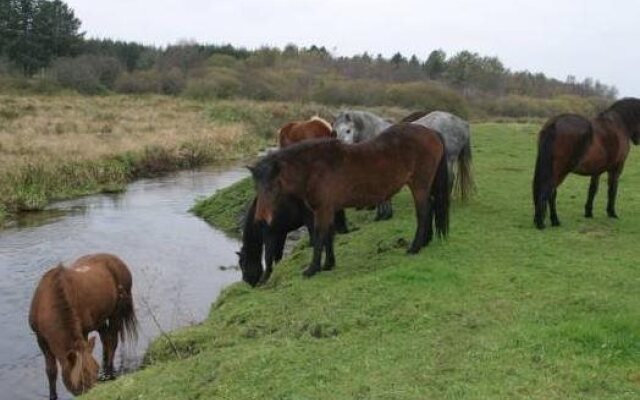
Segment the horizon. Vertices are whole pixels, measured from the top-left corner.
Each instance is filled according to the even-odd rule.
[[[336,0],[328,0],[324,2],[279,0],[263,4],[254,0],[236,2],[224,0],[213,4],[199,0],[191,0],[187,3],[173,0],[163,2],[163,8],[147,0],[116,0],[104,5],[84,0],[68,0],[68,4],[82,22],[82,29],[87,37],[129,41],[162,47],[184,41],[225,45],[255,49],[265,46],[283,48],[289,43],[300,47],[323,46],[335,56],[351,56],[367,52],[372,55],[382,54],[386,59],[398,52],[407,57],[414,54],[423,62],[432,50],[442,49],[450,56],[464,50],[497,57],[512,71],[540,72],[563,82],[571,74],[579,81],[589,78],[617,87],[619,97],[640,96],[640,79],[626,73],[626,65],[640,64],[640,55],[628,50],[634,38],[640,36],[633,12],[619,13],[620,8],[602,8],[594,0],[587,0],[579,7],[563,2],[541,1],[534,4],[501,0],[481,5],[469,0],[458,0],[429,9],[430,5],[413,0],[402,0],[391,5],[385,2],[356,0],[343,4]],[[546,26],[548,10],[554,10],[555,18],[562,24]],[[628,9],[640,11],[640,4],[625,0]],[[416,41],[416,37],[426,37],[425,41]]]

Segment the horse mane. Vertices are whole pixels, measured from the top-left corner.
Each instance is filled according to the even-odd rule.
[[[632,134],[637,126],[640,122],[640,99],[634,98],[624,98],[615,102],[607,109],[600,114],[600,117],[607,113],[612,112],[617,114],[627,128],[628,133]]]
[[[317,121],[321,123],[330,131],[332,130],[332,126],[329,122],[318,115],[314,115],[314,116],[310,118],[310,121]]]
[[[57,312],[59,316],[62,329],[70,333],[74,341],[81,338],[78,327],[78,318],[69,301],[69,294],[67,289],[68,283],[66,276],[67,270],[61,262],[58,266],[54,268],[52,275],[52,283],[55,294],[55,300],[52,306]]]

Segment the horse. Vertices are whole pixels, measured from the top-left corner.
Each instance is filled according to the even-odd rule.
[[[121,341],[135,339],[137,335],[137,323],[131,295],[132,277],[126,265],[116,256],[108,254],[94,254],[81,257],[67,268],[60,264],[46,272],[37,286],[31,304],[29,316],[29,325],[36,335],[38,344],[45,358],[46,372],[48,378],[50,399],[57,399],[56,384],[59,363],[62,370],[62,376],[65,387],[74,395],[80,395],[94,386],[98,378],[99,366],[92,354],[95,344],[95,336],[88,340],[88,334],[93,331],[98,331],[103,348],[103,359],[104,377],[114,378],[113,360],[119,337]]]
[[[471,168],[472,155],[469,123],[461,118],[447,112],[441,111],[434,111],[423,116],[420,116],[421,112],[413,113],[403,119],[405,120],[412,119],[412,121],[407,121],[433,129],[439,132],[444,139],[446,148],[447,163],[449,170],[449,183],[450,191],[454,189],[454,180],[456,192],[459,198],[464,201],[468,199],[474,188],[474,183]],[[457,161],[457,170],[454,175],[454,166]]]
[[[359,143],[366,140],[370,140],[392,125],[391,122],[371,112],[365,111],[348,110],[338,114],[333,125],[333,131],[337,137],[339,139],[346,143]],[[389,200],[376,205],[376,212],[375,221],[387,220],[393,217],[393,211],[391,201]]]
[[[609,218],[618,218],[615,208],[618,182],[630,149],[630,141],[637,146],[640,142],[640,98],[626,98],[618,101],[592,119],[575,114],[564,114],[556,116],[547,121],[539,133],[537,155],[533,182],[534,224],[539,229],[544,229],[547,203],[550,209],[550,219],[552,226],[560,226],[556,208],[557,188],[570,172],[591,177],[584,214],[586,218],[593,218],[593,201],[598,189],[600,175],[606,171],[608,175],[608,200],[606,210]]]
[[[413,122],[423,117],[429,113],[428,111],[415,111],[402,118],[399,122]]]
[[[300,121],[290,122],[284,125],[280,130],[278,134],[280,148],[283,148],[303,140],[308,139],[330,137],[335,137],[330,123],[319,116],[315,116],[306,121]]]
[[[310,236],[310,243],[313,243],[313,213],[302,201],[292,196],[284,196],[277,204],[272,223],[268,225],[255,220],[257,196],[252,202],[245,216],[242,234],[242,246],[239,252],[236,252],[239,258],[239,264],[244,281],[253,287],[257,285],[266,283],[272,274],[273,264],[278,262],[282,259],[285,244],[288,233],[305,226]],[[344,209],[335,213],[334,224],[338,233],[347,233]],[[262,266],[263,248],[266,268],[263,272]]]
[[[312,209],[314,217],[313,254],[311,265],[303,272],[304,276],[309,277],[320,271],[322,251],[325,251],[324,270],[330,270],[336,265],[333,247],[333,217],[335,210],[347,207],[365,207],[386,201],[407,184],[413,195],[416,213],[417,227],[413,242],[406,252],[416,254],[431,241],[434,235],[433,224],[438,237],[447,236],[449,204],[448,179],[444,141],[437,132],[419,125],[403,123],[391,126],[374,138],[357,144],[348,144],[335,139],[312,140],[303,142],[264,157],[250,169],[257,189],[255,219],[271,224],[274,219],[275,207],[282,196],[292,195],[300,199]]]

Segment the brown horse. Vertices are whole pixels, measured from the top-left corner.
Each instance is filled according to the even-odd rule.
[[[46,272],[40,281],[33,297],[29,317],[29,324],[36,335],[38,344],[45,357],[47,375],[49,383],[50,399],[56,399],[57,363],[61,364],[63,383],[72,394],[78,395],[87,391],[95,384],[98,378],[99,367],[92,354],[95,343],[95,336],[87,340],[89,332],[98,331],[103,347],[103,364],[105,378],[114,378],[113,362],[118,340],[135,339],[137,323],[131,295],[132,277],[126,265],[118,257],[107,254],[97,254],[81,257],[68,268],[60,265]]]
[[[308,139],[335,137],[335,132],[332,132],[332,127],[330,123],[323,119],[317,116],[315,116],[306,121],[298,121],[288,123],[281,128],[279,132],[279,142],[281,149],[295,143]]]
[[[630,148],[630,141],[637,145],[640,141],[640,99],[626,98],[616,102],[593,119],[589,120],[579,115],[567,114],[554,117],[545,124],[539,135],[538,152],[533,183],[533,197],[535,210],[534,223],[538,229],[544,229],[547,203],[550,209],[550,218],[552,226],[560,225],[556,209],[557,188],[570,172],[591,177],[585,209],[585,217],[589,218],[593,216],[593,201],[598,188],[600,174],[608,172],[608,194],[607,213],[610,218],[617,218],[615,204],[618,182]]]
[[[347,144],[335,139],[306,141],[267,156],[250,168],[257,188],[256,220],[265,220],[270,225],[280,196],[290,195],[300,198],[310,207],[314,215],[314,246],[312,263],[304,272],[304,276],[311,276],[320,271],[322,249],[326,252],[324,269],[331,269],[336,264],[333,249],[333,218],[335,210],[347,207],[368,207],[389,199],[404,186],[408,185],[413,195],[416,210],[417,228],[413,242],[408,249],[408,253],[416,253],[430,242],[433,236],[433,222],[439,236],[447,235],[449,202],[448,177],[444,142],[437,132],[419,125],[403,123],[391,126],[374,138],[355,144]]]

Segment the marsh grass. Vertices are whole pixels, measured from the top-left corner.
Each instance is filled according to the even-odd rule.
[[[310,250],[302,244],[276,268],[268,285],[254,290],[241,282],[227,288],[212,307],[209,318],[200,325],[172,333],[172,342],[189,358],[177,360],[163,338],[155,341],[147,354],[147,368],[96,388],[85,397],[92,399],[154,398],[309,399],[637,399],[640,395],[640,284],[637,245],[640,223],[640,161],[634,148],[620,183],[619,220],[606,219],[604,209],[606,188],[597,195],[595,219],[585,220],[582,215],[588,180],[571,175],[559,192],[559,211],[563,226],[538,232],[532,224],[531,183],[538,124],[482,124],[473,126],[474,160],[478,192],[467,206],[454,202],[449,240],[437,241],[414,257],[404,253],[415,228],[413,207],[407,190],[394,197],[395,215],[391,221],[374,223],[371,211],[349,212],[350,223],[360,229],[336,238],[337,268],[303,280],[301,270],[310,260]],[[230,208],[242,203],[226,192]],[[250,197],[246,182],[234,189]],[[222,217],[233,222],[232,212]]]
[[[264,139],[250,132],[246,124],[239,122],[221,122],[207,115],[205,103],[158,96],[120,96],[86,97],[75,95],[52,96],[0,96],[0,201],[1,207],[0,222],[12,213],[43,209],[49,201],[102,191],[111,192],[123,190],[127,182],[135,178],[156,176],[176,169],[193,168],[204,164],[238,158],[254,153],[264,145]]]

